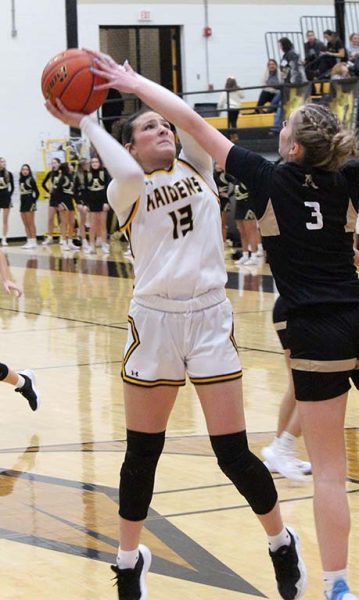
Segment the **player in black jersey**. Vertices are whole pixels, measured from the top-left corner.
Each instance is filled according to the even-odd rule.
[[[37,200],[39,196],[39,191],[31,170],[30,165],[26,164],[23,164],[20,170],[19,182],[20,192],[20,213],[24,225],[27,238],[26,243],[21,247],[25,249],[34,249],[37,245],[36,236],[35,215]]]
[[[3,247],[8,245],[7,240],[8,227],[9,213],[11,205],[11,197],[14,191],[14,181],[13,176],[11,172],[7,170],[6,165],[6,160],[2,157],[0,157],[0,207],[3,211],[3,224],[2,239],[1,243]]]
[[[323,568],[324,596],[326,600],[358,600],[348,589],[346,572],[350,521],[345,485],[346,477],[346,454],[344,436],[344,420],[350,380],[358,387],[359,329],[359,281],[353,261],[353,237],[359,202],[359,160],[355,159],[356,147],[354,133],[343,130],[336,116],[323,106],[310,103],[295,110],[283,125],[279,139],[279,151],[285,163],[281,165],[275,165],[255,153],[234,144],[205,121],[182,100],[164,88],[136,74],[126,62],[123,66],[115,65],[105,55],[97,55],[99,69],[94,70],[108,80],[108,86],[139,96],[143,102],[188,133],[229,173],[243,182],[251,193],[262,234],[266,239],[267,256],[280,294],[286,303],[288,313],[287,324],[292,373],[304,436],[312,465],[314,481],[314,509],[317,534]]]
[[[51,160],[51,170],[47,174],[41,184],[46,193],[49,198],[48,217],[48,230],[47,235],[43,242],[42,242],[45,246],[53,242],[53,233],[55,216],[58,211],[59,200],[57,190],[57,184],[61,176],[60,165],[61,167],[61,162],[59,158],[56,157]]]

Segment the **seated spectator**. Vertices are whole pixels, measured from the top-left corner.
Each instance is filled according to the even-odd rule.
[[[236,128],[237,119],[240,107],[241,100],[244,98],[244,93],[240,89],[234,77],[228,77],[225,84],[225,91],[221,93],[217,107],[220,110],[226,110],[228,115],[229,127],[232,128]]]
[[[327,43],[325,51],[321,52],[318,58],[314,62],[314,64],[318,78],[323,79],[330,79],[331,70],[336,63],[341,61],[346,63],[348,59],[347,52],[343,43],[334,31],[327,29],[324,33],[324,38],[326,39]]]
[[[355,33],[352,33],[349,38],[348,56],[349,60],[348,65],[350,69],[352,75],[359,76],[359,34]]]
[[[280,82],[279,77],[280,77],[277,60],[273,59],[269,59],[267,63],[267,67],[263,79],[263,83],[266,87],[261,91],[257,104],[257,107],[260,107],[267,103],[271,103],[278,91],[276,87]]]
[[[351,75],[349,69],[348,64],[343,62],[339,62],[331,69],[331,73],[330,80],[347,79],[351,77]]]
[[[305,58],[304,65],[307,78],[310,81],[314,79],[316,74],[316,70],[313,64],[319,56],[321,52],[325,51],[325,44],[316,38],[314,31],[308,30],[306,33],[306,38],[307,40],[304,45],[305,54]]]

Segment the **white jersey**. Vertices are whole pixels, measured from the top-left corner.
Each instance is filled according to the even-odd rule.
[[[120,215],[120,225],[128,232],[134,257],[135,286],[134,297],[159,296],[170,299],[185,300],[197,297],[212,290],[224,288],[227,278],[224,260],[219,201],[213,177],[212,162],[189,136],[180,134],[183,149],[169,171],[159,170],[145,175],[142,193],[130,210]]]

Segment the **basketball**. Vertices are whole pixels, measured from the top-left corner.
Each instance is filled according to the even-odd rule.
[[[91,67],[95,67],[94,57],[88,51],[81,49],[69,49],[58,54],[49,61],[45,67],[42,74],[41,83],[42,92],[45,98],[53,103],[58,97],[68,111],[89,114],[97,110],[104,102],[108,94],[108,90],[94,90],[94,86],[105,83],[105,80],[91,72]]]

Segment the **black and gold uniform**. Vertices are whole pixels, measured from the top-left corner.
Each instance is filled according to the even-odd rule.
[[[32,212],[37,210],[36,206],[39,195],[39,191],[36,182],[34,178],[31,174],[25,176],[20,174],[19,180],[20,192],[20,212]]]
[[[74,195],[74,175],[70,171],[67,165],[63,164],[60,169],[61,173],[60,177],[57,183],[57,190],[58,206],[64,210],[73,211],[74,209],[73,199]]]
[[[59,180],[61,176],[61,172],[60,169],[56,170],[52,169],[54,170],[49,171],[44,179],[41,184],[43,188],[49,195],[49,207],[57,208],[59,203],[58,184]]]
[[[90,212],[102,212],[105,203],[107,205],[107,196],[106,192],[110,179],[108,172],[103,166],[97,169],[91,168],[85,176],[86,185],[85,186],[87,200]]]
[[[252,197],[262,235],[265,239],[268,259],[279,291],[287,310],[287,333],[297,400],[319,400],[331,398],[345,393],[350,387],[349,378],[359,387],[359,372],[357,368],[359,353],[359,281],[353,261],[353,234],[357,217],[359,201],[359,160],[351,160],[336,173],[291,162],[281,165],[275,165],[252,152],[234,145],[228,156],[225,170],[245,183]]]
[[[86,185],[86,173],[77,171],[74,177],[73,188],[73,196],[77,205],[81,205],[86,206],[88,205],[87,194],[88,196]]]
[[[234,185],[232,176],[228,175],[222,170],[218,171],[214,169],[213,175],[215,183],[217,187],[220,200],[220,207],[221,213],[230,211],[230,196],[233,191]]]
[[[247,189],[245,185],[241,181],[236,181],[234,187],[233,195],[236,201],[235,208],[235,220],[255,220],[256,216],[254,210],[254,205],[251,199]]]
[[[12,173],[6,169],[0,169],[0,209],[6,209],[10,208],[11,204],[11,197],[14,191],[14,181]]]

